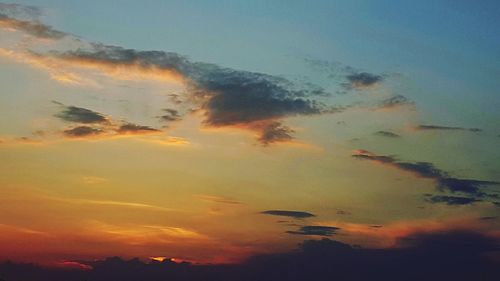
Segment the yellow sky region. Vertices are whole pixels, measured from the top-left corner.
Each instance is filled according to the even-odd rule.
[[[300,240],[310,238],[284,233],[299,226],[288,224],[341,226],[347,229],[353,225],[389,224],[395,221],[421,219],[433,214],[436,218],[454,216],[459,212],[471,213],[473,209],[465,208],[450,210],[436,206],[418,209],[422,202],[421,194],[425,188],[432,191],[432,183],[400,174],[394,169],[375,168],[371,163],[351,161],[346,150],[336,154],[282,146],[271,149],[258,147],[249,143],[233,147],[226,144],[246,137],[223,135],[211,143],[195,146],[160,146],[153,143],[136,141],[133,137],[98,141],[63,141],[41,146],[19,145],[0,145],[0,171],[0,217],[4,257],[45,261],[53,261],[65,257],[69,259],[102,257],[113,255],[132,257],[170,256],[201,262],[225,262],[238,260],[254,253],[280,251],[293,248]],[[257,213],[271,209],[299,210],[313,212],[318,217],[302,220],[267,216]],[[357,237],[339,235],[336,239],[373,245],[372,236],[362,233]],[[349,211],[351,215],[337,215],[338,210]],[[356,177],[356,173],[363,173],[363,178]],[[291,223],[276,223],[280,219]]]

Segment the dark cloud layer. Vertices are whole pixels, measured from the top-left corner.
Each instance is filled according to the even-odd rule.
[[[55,116],[65,121],[72,122],[88,124],[95,123],[103,123],[108,122],[107,118],[103,115],[97,112],[84,108],[73,106],[67,106],[61,105],[64,109],[59,113],[55,115]]]
[[[418,131],[419,130],[434,130],[453,131],[463,131],[480,132],[483,130],[478,128],[474,128],[454,127],[444,126],[432,125],[420,125],[416,127]]]
[[[436,181],[436,187],[442,191],[459,192],[480,197],[489,196],[480,189],[490,186],[499,185],[500,183],[495,181],[487,181],[468,179],[463,179],[452,177],[448,173],[437,168],[432,163],[426,162],[408,162],[400,161],[393,156],[377,155],[368,151],[361,150],[351,156],[355,158],[374,161],[397,168],[404,171],[410,172],[419,177],[433,179]]]
[[[102,129],[90,127],[91,126],[79,126],[74,128],[63,131],[64,134],[69,137],[86,137],[91,136],[98,135],[104,132]]]
[[[78,262],[89,270],[78,269],[70,270],[58,268],[43,268],[28,264],[0,263],[0,276],[7,281],[44,281],[48,280],[57,281],[76,280],[99,281],[115,280],[128,281],[136,280],[205,281],[275,281],[279,280],[296,281],[310,280],[315,281],[340,280],[340,281],[375,280],[398,281],[402,280],[415,281],[425,280],[434,281],[448,280],[459,281],[472,280],[495,281],[500,279],[500,265],[491,256],[499,257],[499,240],[473,231],[447,231],[439,233],[416,233],[398,240],[398,247],[383,249],[364,249],[328,239],[304,241],[297,250],[285,253],[262,255],[256,256],[240,264],[228,265],[199,265],[187,263],[175,263],[168,259],[162,262],[143,262],[138,259],[125,260],[116,257],[90,262]]]
[[[331,236],[338,233],[337,232],[341,229],[337,227],[325,226],[303,226],[298,229],[299,230],[285,232],[290,234],[297,235],[308,235],[327,236]]]
[[[268,210],[261,212],[261,214],[279,216],[283,216],[295,218],[300,219],[304,218],[315,217],[315,215],[311,213],[307,212],[300,211],[280,210]]]

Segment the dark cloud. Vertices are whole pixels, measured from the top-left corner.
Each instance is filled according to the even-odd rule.
[[[315,217],[315,215],[311,213],[307,212],[300,211],[280,210],[268,210],[261,212],[261,214],[279,216],[283,216],[295,218],[300,219],[304,218]]]
[[[132,124],[133,123],[128,123],[120,126],[116,131],[120,134],[144,134],[151,133],[160,132],[160,130],[147,126]]]
[[[481,191],[482,188],[495,185],[499,185],[500,183],[495,181],[487,181],[468,179],[463,179],[452,177],[446,172],[435,167],[432,163],[426,162],[408,162],[400,161],[393,156],[377,155],[371,152],[364,150],[360,150],[351,156],[355,158],[374,161],[397,168],[404,171],[410,172],[419,177],[433,179],[435,180],[437,188],[442,191],[459,192],[480,197],[491,196]]]
[[[67,136],[70,137],[84,137],[98,135],[104,132],[102,129],[90,127],[91,126],[80,126],[69,129],[68,129],[62,132]]]
[[[482,201],[482,200],[474,198],[466,197],[452,196],[448,196],[438,195],[434,196],[430,195],[432,196],[426,196],[426,201],[432,203],[444,203],[448,205],[467,205]]]
[[[485,217],[480,217],[479,220],[495,220],[499,218],[498,216],[483,216]]]
[[[432,125],[420,125],[416,127],[418,131],[419,130],[435,130],[454,131],[463,131],[480,132],[483,130],[478,128],[474,128],[454,127],[444,126]]]
[[[347,81],[348,79],[348,84],[345,84],[346,87],[351,88],[359,89],[371,87],[376,85],[383,81],[383,76],[368,73],[366,72],[359,72],[357,73],[353,73],[346,76]]]
[[[164,114],[159,118],[164,121],[169,121],[169,122],[181,120],[181,116],[180,116],[178,111],[174,109],[164,109],[165,114]]]
[[[391,109],[403,106],[413,106],[414,102],[410,100],[406,97],[402,95],[395,95],[397,96],[390,97],[381,101],[378,106],[378,108],[385,109]]]
[[[293,139],[292,133],[293,135],[294,131],[287,126],[283,125],[279,122],[273,122],[264,125],[260,130],[260,135],[257,140],[264,145],[267,145],[272,143],[279,142],[289,141]]]
[[[72,122],[89,124],[94,123],[104,123],[108,122],[107,118],[103,115],[94,111],[84,108],[73,106],[67,106],[57,103],[62,106],[63,106],[63,110],[59,113],[55,115],[57,117],[65,121]]]
[[[336,214],[339,215],[351,215],[351,213],[347,211],[341,210],[337,210]]]
[[[287,231],[286,233],[292,234],[295,235],[308,235],[327,236],[331,236],[338,233],[337,232],[341,229],[337,227],[325,226],[303,226],[298,229],[299,230],[293,231]]]
[[[225,68],[217,65],[197,62],[192,62],[186,58],[176,53],[156,51],[140,51],[112,46],[107,46],[95,44],[93,49],[89,50],[82,49],[60,53],[55,52],[49,53],[57,58],[73,61],[83,61],[117,66],[130,65],[167,70],[183,76],[189,84],[189,101],[196,104],[204,114],[204,124],[212,127],[233,126],[259,131],[259,142],[268,143],[291,138],[291,130],[283,126],[276,126],[274,122],[278,122],[282,119],[293,116],[305,116],[339,112],[343,108],[327,106],[316,99],[316,97],[328,95],[320,87],[307,83],[298,84],[283,78],[266,74]],[[170,113],[166,119],[173,117]]]
[[[134,280],[209,281],[256,281],[275,281],[279,280],[296,281],[310,280],[315,281],[338,280],[376,280],[397,281],[401,280],[416,281],[425,280],[434,281],[443,280],[464,281],[474,280],[495,281],[500,279],[500,268],[498,260],[499,244],[498,238],[487,236],[478,232],[464,231],[444,231],[437,233],[415,233],[397,240],[397,247],[377,249],[367,249],[324,238],[320,240],[307,240],[300,244],[298,249],[284,253],[257,255],[239,264],[230,265],[178,263],[169,260],[144,262],[138,259],[125,260],[117,257],[87,262],[83,261],[75,261],[70,263],[81,265],[72,269],[52,267],[39,267],[32,264],[18,264],[7,262],[0,264],[0,278],[10,281],[28,280],[33,281],[44,281],[87,280],[91,281],[112,280],[130,281]]]
[[[67,35],[66,33],[56,30],[49,26],[38,22],[32,21],[25,21],[12,18],[7,15],[2,13],[2,10],[0,6],[0,27],[9,28],[23,31],[26,33],[39,38],[50,39],[60,39]]]
[[[388,131],[376,131],[378,132],[374,133],[375,135],[380,136],[392,138],[397,138],[401,137],[401,136],[395,133]]]

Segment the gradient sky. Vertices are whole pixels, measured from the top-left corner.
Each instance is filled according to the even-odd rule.
[[[165,256],[202,263],[236,262],[255,254],[288,251],[305,239],[328,237],[364,247],[393,247],[398,239],[416,232],[466,228],[500,239],[499,207],[500,197],[500,38],[498,34],[500,6],[496,1],[440,1],[223,1],[18,1],[12,4],[0,4],[0,112],[0,260],[31,261],[49,264],[114,256],[149,258]]]

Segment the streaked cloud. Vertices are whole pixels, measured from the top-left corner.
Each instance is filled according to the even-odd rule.
[[[79,123],[87,124],[104,123],[108,122],[108,119],[103,115],[97,112],[93,111],[89,109],[73,106],[67,106],[57,102],[54,103],[58,104],[64,108],[58,114],[54,115],[64,121]]]
[[[359,150],[351,156],[357,159],[368,160],[376,162],[408,172],[422,178],[426,178],[435,180],[437,189],[453,192],[459,192],[476,196],[488,196],[480,189],[490,186],[499,185],[500,183],[495,181],[488,181],[469,179],[463,179],[452,177],[446,172],[435,167],[432,163],[426,162],[405,162],[399,160],[393,156],[385,155],[378,155],[366,150]]]
[[[384,137],[395,138],[400,138],[401,136],[395,133],[388,131],[378,131],[374,133],[375,135]]]
[[[312,213],[300,211],[282,210],[267,210],[262,212],[261,213],[261,214],[277,216],[281,216],[290,217],[294,218],[299,219],[314,217],[316,216]]]
[[[462,131],[481,132],[482,130],[483,129],[475,128],[453,127],[449,126],[429,125],[419,125],[415,128],[418,130],[423,131]]]
[[[337,227],[327,226],[321,226],[313,225],[311,226],[303,226],[298,229],[299,230],[292,231],[288,231],[285,233],[296,235],[307,235],[326,236],[331,236],[338,233],[337,232],[341,229]]]

